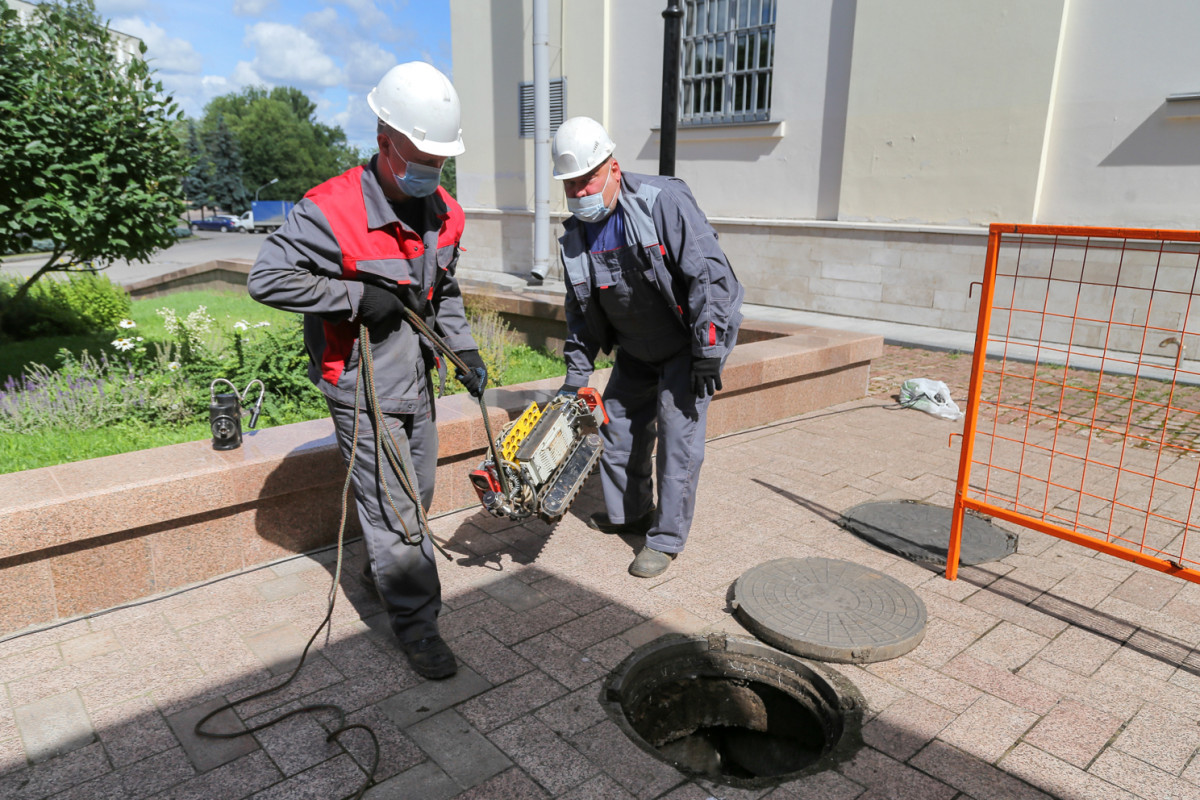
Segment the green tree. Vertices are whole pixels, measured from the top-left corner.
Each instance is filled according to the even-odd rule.
[[[106,25],[97,16],[92,0],[69,0],[38,5],[25,23],[5,0],[0,0],[0,175],[0,254],[20,251],[30,237],[50,240],[53,245],[45,263],[17,289],[9,302],[21,299],[35,282],[50,271],[94,271],[116,258],[143,259],[174,241],[173,230],[184,207],[181,182],[187,168],[171,126],[179,110],[144,60],[145,46],[140,43],[139,54],[119,51]]]
[[[188,162],[191,166],[183,179],[183,192],[188,204],[188,209],[202,209],[208,205],[210,194],[209,186],[212,166],[198,133],[194,121],[186,120],[187,136],[184,146],[184,151]]]
[[[456,159],[452,157],[447,159],[442,168],[440,179],[440,184],[451,196],[456,197]]]
[[[201,128],[206,131],[214,130],[222,117],[236,138],[242,156],[244,185],[251,196],[257,188],[277,178],[278,182],[261,190],[260,199],[298,200],[307,190],[359,162],[359,152],[348,144],[344,133],[339,127],[324,125],[316,120],[316,105],[301,91],[293,87],[278,87],[268,90],[262,87],[248,87],[238,92],[216,97],[206,106]]]
[[[219,116],[216,128],[206,137],[205,146],[206,153],[211,165],[211,174],[208,186],[208,193],[211,203],[227,212],[240,213],[249,208],[249,197],[243,183],[243,163],[237,141],[225,122],[223,116]]]

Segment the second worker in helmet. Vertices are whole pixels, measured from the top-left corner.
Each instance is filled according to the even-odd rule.
[[[553,176],[563,182],[570,217],[559,241],[565,281],[568,336],[563,349],[568,372],[561,392],[573,393],[588,382],[597,352],[616,350],[612,372],[602,398],[610,421],[602,429],[601,478],[606,511],[591,516],[588,526],[609,533],[645,535],[645,542],[628,569],[637,577],[653,577],[665,571],[684,546],[693,520],[700,468],[704,458],[707,409],[714,393],[722,388],[721,370],[738,337],[744,292],[718,242],[717,235],[684,182],[676,178],[623,172],[613,154],[615,146],[602,124],[586,116],[566,120],[552,139]]]

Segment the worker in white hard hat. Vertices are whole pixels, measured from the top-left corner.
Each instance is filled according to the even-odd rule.
[[[601,480],[606,511],[590,516],[588,526],[604,532],[646,537],[628,570],[636,577],[653,577],[664,572],[683,549],[691,528],[704,449],[707,409],[715,392],[722,388],[721,370],[737,339],[744,292],[718,242],[717,234],[699,207],[686,183],[676,178],[623,172],[614,154],[615,144],[601,123],[585,116],[567,119],[553,136],[553,176],[563,182],[569,217],[559,243],[565,275],[568,336],[563,349],[568,372],[561,393],[572,394],[587,384],[598,352],[615,350],[614,365],[602,398],[610,421],[602,427]]]
[[[434,328],[469,367],[456,376],[475,397],[483,394],[488,375],[468,326],[455,270],[464,223],[462,207],[440,186],[440,172],[446,160],[463,152],[458,94],[446,76],[427,63],[411,62],[392,67],[370,93],[366,102],[377,117],[377,152],[365,166],[356,167],[310,190],[292,211],[286,223],[267,238],[250,273],[247,287],[254,298],[275,308],[303,313],[310,379],[325,396],[342,454],[350,470],[367,557],[364,579],[381,599],[396,637],[414,670],[423,677],[440,680],[456,673],[456,659],[438,630],[441,590],[430,539],[420,524],[417,502],[427,510],[432,500],[438,447],[431,374],[436,356],[405,320],[406,305]],[[374,370],[358,370],[363,354],[360,325],[367,329]],[[395,459],[376,451],[380,440],[386,449],[394,444]]]

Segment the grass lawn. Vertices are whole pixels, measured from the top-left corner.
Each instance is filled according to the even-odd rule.
[[[26,364],[39,363],[55,368],[59,363],[56,355],[62,347],[79,356],[84,350],[93,355],[103,352],[115,354],[111,342],[120,335],[141,335],[150,346],[167,338],[159,308],[172,308],[180,320],[202,305],[215,321],[213,339],[218,340],[240,320],[252,325],[266,321],[276,329],[295,322],[295,315],[259,304],[243,292],[192,291],[133,301],[131,314],[137,328],[104,335],[57,337],[0,345],[0,382],[5,376],[22,374]],[[123,424],[92,430],[46,429],[20,434],[0,434],[0,473],[13,472],[172,444],[209,439],[210,434],[207,418],[187,424],[169,427]],[[505,384],[511,384],[564,375],[566,369],[561,357],[519,345],[506,350]],[[327,413],[322,399],[314,387],[313,401],[273,424],[284,424],[325,417]],[[446,381],[447,394],[465,391],[451,374]],[[207,397],[208,388],[197,389]]]
[[[137,328],[129,332],[143,337],[150,342],[166,338],[162,317],[156,312],[161,308],[172,308],[181,319],[203,304],[219,329],[230,330],[235,322],[243,320],[251,324],[263,321],[279,326],[293,319],[295,315],[268,307],[253,300],[244,292],[188,291],[161,297],[134,300],[132,304],[132,318],[137,324]],[[115,330],[109,334],[50,337],[18,342],[0,343],[0,386],[8,376],[20,376],[27,364],[38,363],[53,367],[58,365],[57,354],[60,349],[67,349],[77,356],[86,351],[94,355],[102,351],[114,352],[110,342],[127,332]]]

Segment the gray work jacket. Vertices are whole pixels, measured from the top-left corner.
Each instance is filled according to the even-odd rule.
[[[624,215],[627,244],[639,254],[648,281],[656,286],[663,301],[679,321],[681,328],[688,332],[693,358],[722,357],[726,354],[725,335],[731,326],[740,326],[743,289],[718,242],[719,238],[682,179],[623,172],[618,202]],[[564,221],[565,233],[559,240],[566,285],[565,311],[569,333],[563,349],[567,367],[566,383],[576,386],[586,385],[598,351],[611,352],[617,336],[593,293],[595,286],[584,224],[572,217]]]
[[[255,299],[273,307],[304,314],[305,345],[309,356],[309,377],[321,392],[336,402],[353,405],[360,358],[358,315],[364,280],[386,285],[409,284],[426,300],[426,318],[454,351],[477,349],[467,322],[460,290],[454,275],[465,216],[455,200],[441,190],[425,199],[424,230],[417,231],[399,219],[377,181],[374,157],[366,168],[355,168],[311,190],[289,215],[286,223],[266,238],[248,278],[248,291]],[[408,324],[402,324],[380,339],[371,338],[380,410],[386,413],[414,413],[423,406],[419,396],[428,390],[430,351]]]

